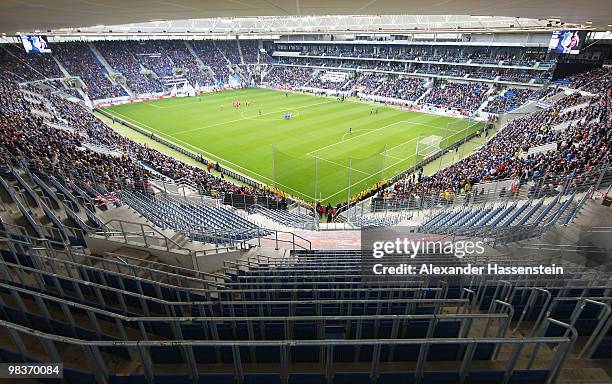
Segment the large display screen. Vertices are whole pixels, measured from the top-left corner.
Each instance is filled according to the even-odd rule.
[[[30,35],[22,35],[21,40],[25,50],[28,53],[50,53],[51,51],[48,43],[46,37],[42,36]]]
[[[579,54],[586,38],[587,31],[581,30],[557,30],[553,32],[547,51],[562,54]]]

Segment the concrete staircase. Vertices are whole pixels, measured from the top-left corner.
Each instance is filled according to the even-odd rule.
[[[420,104],[427,96],[431,92],[433,88],[428,88],[416,101],[415,99],[415,104]]]
[[[211,77],[211,78],[216,84],[216,76],[210,67],[210,66],[203,62],[192,46],[188,41],[184,41],[184,43],[188,50],[191,54],[196,60],[201,68],[205,70],[207,74]]]
[[[238,51],[240,56],[241,64],[245,64],[245,63],[241,47],[240,42],[240,40],[237,40]]]
[[[51,55],[54,60],[57,64],[60,69],[60,70],[65,77],[73,77],[66,69],[61,62],[55,55]],[[93,104],[92,103],[87,93],[81,88],[76,88],[77,91],[84,101],[85,101],[87,105],[91,106]]]
[[[500,93],[495,93],[495,88],[492,87],[487,93],[487,97],[483,103],[480,106],[477,111],[479,113],[483,111],[488,105],[490,101],[494,100],[496,96],[500,95],[504,95],[507,91],[507,89],[502,90]]]
[[[88,46],[94,55],[98,60],[105,68],[108,74],[112,74],[116,73],[116,72],[99,51],[91,41]],[[110,75],[109,78],[112,82],[120,85],[131,98],[135,98],[136,96],[135,94],[129,87],[125,82],[119,82],[115,81]]]
[[[95,45],[89,41],[88,46],[92,52],[98,60],[105,68],[109,74],[112,73],[116,72],[110,65],[99,51],[95,46]]]

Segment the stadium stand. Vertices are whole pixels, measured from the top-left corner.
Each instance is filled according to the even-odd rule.
[[[127,95],[119,84],[114,84],[103,66],[97,59],[88,46],[82,43],[71,43],[53,44],[54,53],[63,64],[70,75],[79,77],[85,84],[89,95],[91,99],[106,99]]]
[[[489,102],[483,111],[497,114],[511,111],[518,108],[528,100],[533,93],[533,90],[527,89],[509,88]]]
[[[137,51],[136,48],[139,42],[109,42],[101,41],[94,44],[114,70],[125,77],[128,87],[136,93],[141,94],[160,92],[163,90],[161,83],[157,79],[149,77],[142,73],[141,64],[135,55]]]
[[[424,101],[425,104],[445,108],[452,108],[471,111],[476,110],[484,100],[489,89],[481,85],[453,83],[447,83],[443,85],[437,86],[427,95]]]
[[[0,43],[0,362],[14,365],[62,363],[63,378],[34,381],[73,384],[592,384],[609,382],[612,375],[612,283],[610,279],[609,214],[612,149],[612,71],[607,66],[552,80],[561,57],[548,53],[545,40],[530,26],[514,31],[505,18],[502,33],[450,33],[444,21],[444,33],[403,34],[383,27],[376,33],[325,34],[299,24],[317,17],[290,16],[288,33],[267,27],[261,40],[251,29],[240,40],[230,26],[239,19],[251,26],[250,8],[240,17],[208,20],[220,24],[195,33],[196,18],[172,25],[159,36],[147,31],[165,20],[126,24],[117,36],[98,28],[79,41],[52,40],[50,54],[27,54],[11,43]],[[349,181],[335,207],[317,195],[316,178],[313,201],[297,200],[279,188],[283,185],[261,173],[256,180],[218,165],[223,159],[202,148],[197,154],[175,145],[168,151],[163,138],[103,112],[106,104],[146,103],[159,97],[167,109],[182,98],[195,104],[214,97],[230,98],[249,87],[281,89],[275,96],[283,100],[320,94],[327,108],[341,108],[345,97],[373,106],[341,139],[313,131],[303,137],[323,136],[325,149],[369,133],[371,142],[379,139],[369,125],[383,104],[386,114],[426,114],[433,119],[478,123],[473,133],[421,156],[418,144],[408,149],[416,159],[402,173],[385,178],[387,145],[375,170],[376,184],[351,192],[353,168],[348,167]],[[298,130],[280,118],[281,110],[262,120],[268,134],[281,141]],[[238,95],[227,114],[249,125],[263,114],[242,109]],[[388,251],[381,237],[401,238],[421,246],[406,252]],[[478,254],[454,247],[467,241],[483,246]],[[238,149],[252,138],[230,134]],[[240,2],[215,5],[239,14]],[[406,144],[400,131],[392,145]],[[215,125],[225,125],[197,109]],[[205,134],[207,143],[221,138]],[[304,163],[317,156],[292,159]],[[283,132],[274,121],[290,126]],[[364,153],[347,153],[350,160]]]
[[[476,184],[492,182],[507,179],[518,179],[522,187],[529,182],[536,180],[554,188],[566,180],[552,177],[550,181],[544,182],[542,177],[550,177],[554,175],[571,175],[573,185],[581,185],[585,178],[594,183],[598,178],[589,172],[598,166],[605,166],[610,160],[610,134],[608,113],[609,103],[609,96],[583,96],[577,92],[559,100],[551,107],[511,121],[478,151],[446,169],[441,170],[430,177],[419,174],[401,181],[384,193],[385,197],[400,196],[404,199],[410,200],[418,196],[444,195],[451,200],[456,196],[470,194],[477,195],[482,192],[471,190]],[[557,143],[553,151],[529,151],[551,143]]]

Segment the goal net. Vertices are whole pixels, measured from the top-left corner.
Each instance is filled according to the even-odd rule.
[[[440,148],[440,144],[444,137],[435,135],[431,135],[419,140],[417,143],[417,148],[416,152],[418,161],[425,159],[437,152]]]

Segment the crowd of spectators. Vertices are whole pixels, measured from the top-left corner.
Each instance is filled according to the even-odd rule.
[[[181,70],[183,75],[192,86],[214,86],[214,80],[202,67],[201,69],[197,60],[187,47],[184,41],[165,40],[163,41],[158,41],[156,45],[160,52],[163,52],[169,58],[172,63],[174,68]]]
[[[256,191],[250,188],[238,186],[220,177],[214,175],[207,169],[191,166],[162,153],[123,137],[79,104],[61,98],[54,89],[46,85],[29,84],[20,86],[15,80],[36,80],[42,77],[41,67],[47,64],[43,59],[29,68],[14,57],[1,56],[0,61],[0,148],[15,157],[25,160],[34,170],[89,184],[93,182],[107,190],[115,190],[125,183],[144,182],[151,178],[167,178],[196,187],[203,193],[214,195],[226,193],[253,194],[271,194],[271,191]],[[94,151],[84,144],[93,144],[104,147],[113,151]],[[38,96],[25,98],[22,87],[27,87],[28,91]],[[45,109],[45,115],[31,113],[33,108]],[[55,124],[68,128],[63,130]],[[222,169],[215,164],[215,169]]]
[[[383,74],[373,73],[366,73],[357,79],[354,88],[357,92],[360,92],[366,94],[371,94],[387,81],[387,76]]]
[[[411,45],[401,46],[379,45],[363,45],[357,44],[353,45],[305,44],[299,48],[302,56],[350,57],[396,60],[408,60],[462,63],[478,63],[494,65],[534,66],[539,62],[545,62],[547,55],[546,49],[533,50],[527,51],[517,47],[499,47],[489,46],[485,48],[477,46],[462,45]],[[279,46],[279,50],[296,50],[295,44]]]
[[[221,55],[219,50],[215,44],[211,41],[202,40],[198,41],[193,41],[189,42],[192,46],[199,57],[205,65],[208,65],[213,72],[216,78],[216,85],[227,84],[232,73],[229,68],[229,63]]]
[[[104,66],[100,63],[91,50],[85,43],[77,42],[69,42],[58,44],[51,44],[52,53],[58,58],[70,75],[80,77],[86,87],[86,91],[91,99],[94,100],[126,96],[127,94],[120,84],[114,83],[110,80],[109,75]]]
[[[267,73],[263,81],[273,88],[295,89],[299,88],[308,82],[312,77],[312,72],[309,68],[296,67],[274,66]]]
[[[239,42],[241,49],[245,65],[246,64],[268,63],[272,59],[267,53],[263,53],[259,51],[259,42],[252,40],[242,40]]]
[[[514,82],[527,83],[533,80],[538,83],[542,83],[551,79],[552,75],[552,71],[532,70],[517,68],[504,68],[473,66],[467,66],[425,63],[408,63],[384,60],[372,60],[368,61],[360,60],[326,58],[306,56],[299,57],[282,57],[278,58],[278,63],[317,67],[339,68],[352,69],[363,69],[404,73],[410,73],[427,74],[440,76],[467,77],[473,79],[485,79],[492,80],[498,78],[503,81],[510,81]]]
[[[237,40],[228,40],[226,41],[222,40],[214,41],[213,44],[222,55],[232,64],[243,64],[240,53]]]
[[[612,123],[609,116],[612,99],[609,95],[587,97],[575,94],[567,96],[555,103],[553,107],[514,120],[509,123],[481,149],[464,159],[428,177],[420,173],[403,180],[384,192],[383,196],[406,199],[424,195],[439,194],[447,197],[469,193],[475,184],[506,179],[518,179],[522,183],[530,180],[557,175],[586,172],[599,164],[603,164],[611,161]],[[529,154],[529,148],[556,142],[557,150]],[[562,122],[570,122],[569,128],[556,129]],[[571,108],[564,114],[563,109]]]
[[[16,83],[3,78],[0,82],[0,142],[3,150],[18,158],[27,161],[32,169],[36,171],[63,177],[84,179],[88,178],[111,189],[117,189],[122,178],[129,178],[133,180],[139,180],[147,176],[144,168],[140,167],[127,156],[117,157],[106,155],[85,149],[82,145],[85,138],[79,133],[56,128],[46,125],[42,117],[31,113]]]
[[[100,41],[94,43],[97,48],[112,68],[123,75],[129,88],[137,94],[154,93],[163,91],[162,83],[158,80],[143,74],[140,62],[135,56],[133,52],[137,52],[135,48],[141,42],[133,41]]]
[[[337,91],[346,90],[350,90],[353,83],[353,78],[347,78],[341,81],[337,81],[340,79],[335,79],[333,80],[325,76],[324,77],[324,72],[319,72],[312,80],[307,83],[307,87],[322,89]]]
[[[0,44],[0,71],[8,76],[12,76],[17,81],[39,80],[47,78],[63,78],[64,76],[57,64],[49,54],[42,54],[39,55],[26,53],[22,47],[8,44]]]
[[[423,79],[407,77],[395,77],[389,79],[381,84],[379,88],[373,91],[371,94],[381,96],[411,101],[415,101],[426,92]]]
[[[612,69],[608,67],[601,67],[590,71],[579,73],[568,78],[568,87],[575,89],[579,89],[596,94],[604,92],[612,88]]]
[[[157,78],[170,77],[174,75],[173,67],[174,67],[173,63],[165,51],[160,49],[161,44],[157,44],[154,42],[147,44],[138,44],[138,48],[142,48],[138,51],[134,52],[135,57],[139,60],[143,67],[154,72]]]
[[[532,89],[510,88],[498,95],[492,100],[491,100],[483,110],[486,112],[497,114],[508,112],[513,110],[519,107],[529,100],[534,92]]]
[[[472,112],[478,109],[485,99],[489,89],[486,85],[477,83],[449,83],[451,82],[440,85],[436,85],[425,98],[424,103],[440,108],[450,108]]]

